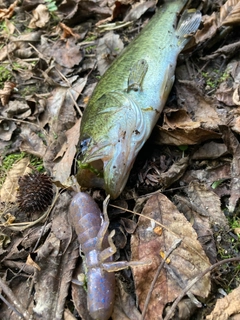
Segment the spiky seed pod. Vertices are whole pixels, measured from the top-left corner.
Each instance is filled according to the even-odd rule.
[[[45,211],[52,202],[53,196],[53,186],[50,177],[44,174],[37,172],[36,172],[20,177],[18,182],[19,188],[17,198],[18,205],[21,210],[26,213],[41,212]]]

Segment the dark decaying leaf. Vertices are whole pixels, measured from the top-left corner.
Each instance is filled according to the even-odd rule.
[[[163,268],[154,287],[147,309],[146,319],[162,319],[163,310],[168,303],[174,301],[181,291],[196,275],[200,273],[209,266],[209,262],[200,244],[197,239],[197,235],[191,225],[177,209],[170,200],[162,194],[158,194],[151,197],[147,202],[142,212],[143,216],[140,218],[138,228],[135,235],[132,238],[131,246],[132,250],[132,260],[144,260],[146,257],[152,261],[152,265],[134,268],[133,273],[140,309],[142,310],[152,281],[158,267],[162,260],[160,253],[166,253],[172,246],[176,240],[182,240],[181,244],[170,256],[170,261],[168,265]],[[190,290],[192,294],[203,298],[208,296],[210,288],[210,277],[207,275]],[[161,235],[154,233],[154,229],[157,225],[157,221],[164,227]]]

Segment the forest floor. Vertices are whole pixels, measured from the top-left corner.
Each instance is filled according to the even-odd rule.
[[[116,230],[113,239],[117,249],[114,260],[151,261],[150,265],[144,265],[116,272],[116,289],[112,320],[199,319],[217,320],[240,319],[240,215],[240,144],[239,140],[240,126],[240,0],[208,0],[192,4],[202,12],[202,22],[191,42],[179,57],[174,85],[162,114],[150,138],[138,155],[126,186],[120,197],[109,204],[110,230]],[[76,146],[79,140],[81,117],[96,84],[110,64],[150,20],[156,8],[156,1],[136,2],[129,0],[112,1],[44,0],[0,1],[0,198],[1,202],[0,265],[0,319],[91,319],[87,309],[87,289],[74,281],[84,270],[76,237],[68,217],[68,208],[73,194],[71,177],[76,173]],[[101,208],[106,195],[103,190],[95,188],[88,191]],[[179,298],[178,305],[172,304]]]

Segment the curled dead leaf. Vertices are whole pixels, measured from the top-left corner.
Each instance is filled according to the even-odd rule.
[[[0,90],[0,99],[3,106],[6,106],[8,102],[12,91],[16,85],[15,83],[8,81],[7,80],[4,84],[4,86],[2,90]]]
[[[50,18],[50,14],[48,9],[47,6],[43,5],[44,4],[39,4],[35,10],[33,10],[33,17],[30,22],[29,24],[29,28],[33,28],[31,29],[38,28],[43,28],[48,22]]]
[[[15,7],[17,6],[18,2],[18,0],[17,0],[6,9],[2,9],[1,7],[0,12],[0,21],[4,19],[9,19],[13,16]]]

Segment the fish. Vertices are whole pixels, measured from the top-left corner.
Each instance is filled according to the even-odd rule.
[[[95,88],[83,113],[80,130],[80,137],[78,146],[79,160],[79,169],[77,175],[77,180],[81,186],[104,188],[106,192],[113,199],[117,198],[122,192],[127,182],[131,170],[138,153],[150,135],[159,118],[175,80],[174,75],[178,56],[189,41],[193,33],[197,31],[201,21],[201,12],[191,9],[186,9],[187,0],[167,0],[158,10],[139,34],[123,51],[114,61],[104,74]]]

